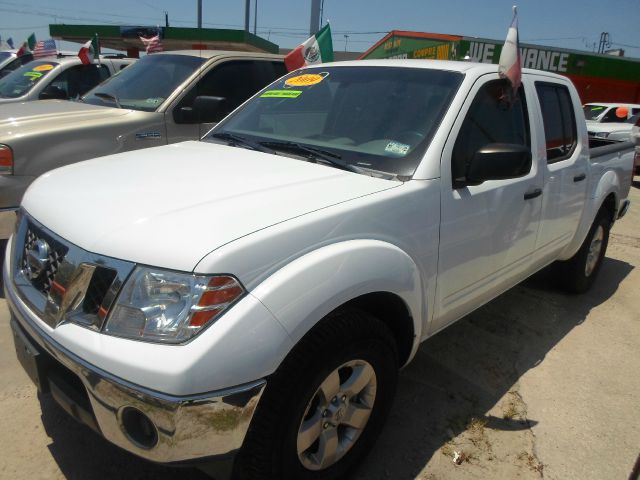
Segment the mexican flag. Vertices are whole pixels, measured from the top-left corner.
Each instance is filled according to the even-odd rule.
[[[34,33],[32,33],[28,38],[22,45],[16,54],[19,57],[26,54],[31,53],[35,47],[36,43],[36,37]]]
[[[292,71],[301,67],[333,61],[333,50],[331,33],[329,23],[326,26],[293,50],[284,59],[288,71]]]
[[[100,52],[99,39],[96,33],[93,38],[84,44],[78,52],[78,56],[83,64],[87,65],[93,63],[96,58],[100,59],[99,58]]]

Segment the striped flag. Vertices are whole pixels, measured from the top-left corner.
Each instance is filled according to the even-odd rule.
[[[54,40],[52,39],[42,41],[38,41],[35,46],[33,53],[34,58],[39,58],[49,56],[53,56],[57,55],[57,48]]]
[[[143,44],[144,44],[146,53],[150,54],[163,51],[163,47],[160,39],[160,35],[158,33],[156,36],[149,38],[139,37]]]
[[[287,70],[290,71],[309,65],[324,63],[333,61],[333,50],[331,32],[329,23],[326,26],[293,50],[286,56],[284,60]]]
[[[521,54],[519,46],[518,28],[517,7],[513,5],[513,17],[511,25],[508,31],[506,40],[500,55],[498,72],[501,78],[505,78],[509,80],[515,93],[521,84]]]

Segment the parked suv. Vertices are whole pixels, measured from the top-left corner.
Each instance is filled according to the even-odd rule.
[[[0,106],[9,103],[23,102],[35,100],[56,99],[66,100],[79,98],[93,88],[137,60],[132,58],[104,57],[97,64],[84,65],[77,56],[69,57],[63,57],[51,56],[32,61],[18,68],[0,80]],[[3,118],[2,112],[0,118]]]

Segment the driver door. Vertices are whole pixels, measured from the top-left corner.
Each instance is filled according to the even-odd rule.
[[[534,150],[531,170],[523,177],[501,180],[489,180],[477,185],[463,185],[466,168],[475,152],[487,145],[497,143],[519,144],[530,148],[537,140],[530,127],[527,98],[536,98],[529,93],[532,87],[524,79],[516,100],[510,105],[504,101],[504,94],[510,86],[495,75],[487,75],[476,82],[451,132],[441,159],[442,184],[441,193],[441,226],[435,320],[431,328],[432,333],[465,315],[522,279],[530,263],[535,244],[541,213],[542,174],[538,167],[539,161]]]

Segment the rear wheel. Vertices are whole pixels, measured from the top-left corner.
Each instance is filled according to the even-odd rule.
[[[610,217],[605,210],[601,210],[592,225],[579,251],[570,259],[564,262],[558,262],[558,268],[560,275],[559,281],[562,288],[572,293],[584,293],[591,287],[601,267],[606,251],[608,245],[609,233],[611,225]]]
[[[365,456],[379,434],[392,402],[397,380],[398,363],[394,339],[390,331],[382,322],[359,311],[350,310],[333,314],[323,320],[303,338],[288,356],[275,374],[269,379],[236,465],[236,478],[244,479],[313,480],[331,480],[341,478]]]

